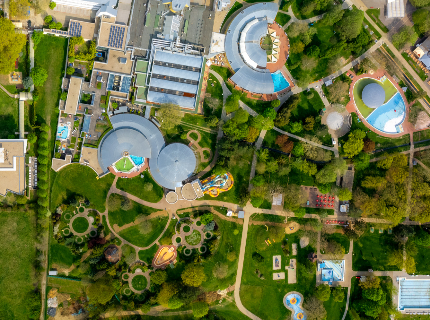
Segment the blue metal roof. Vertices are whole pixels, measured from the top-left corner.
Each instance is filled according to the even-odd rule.
[[[157,50],[155,51],[154,60],[158,61],[187,66],[199,68],[202,68],[203,62],[203,57],[189,54],[177,53],[176,51],[175,53],[168,51]]]
[[[196,99],[194,98],[175,95],[161,92],[151,91],[149,89],[148,93],[147,98],[148,101],[162,104],[166,103],[170,103],[175,104],[182,107],[182,108],[193,109],[195,108]]]
[[[199,81],[200,77],[200,73],[198,72],[191,71],[178,69],[171,68],[157,65],[153,65],[152,72],[153,74],[157,74],[185,79]]]
[[[262,69],[261,71],[257,71],[247,66],[242,66],[230,79],[239,86],[251,92],[263,94],[269,94],[274,93],[274,85],[272,77],[270,72],[266,69]]]

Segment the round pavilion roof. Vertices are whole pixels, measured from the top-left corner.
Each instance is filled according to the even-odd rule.
[[[328,114],[326,121],[329,128],[333,130],[337,130],[341,128],[343,124],[344,120],[343,116],[340,113],[336,112],[330,112],[332,113]]]
[[[194,153],[187,145],[179,143],[174,143],[163,148],[158,156],[157,163],[157,172],[165,179],[176,183],[182,185],[182,181],[192,176],[196,167],[196,158]],[[158,179],[155,177],[156,181]]]
[[[381,85],[375,82],[374,82],[365,86],[362,92],[362,99],[365,105],[371,108],[377,108],[384,104],[385,100],[385,91]]]

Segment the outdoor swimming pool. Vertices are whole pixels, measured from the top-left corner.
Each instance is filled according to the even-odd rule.
[[[285,79],[280,70],[279,70],[274,73],[271,74],[273,82],[274,82],[274,91],[277,92],[281,91],[289,87],[290,86],[289,82]]]
[[[91,115],[86,115],[85,114],[82,128],[82,132],[89,133],[89,129],[91,121]]]
[[[138,166],[144,163],[145,158],[141,157],[137,157],[137,156],[130,155],[131,160],[133,161],[136,166]]]
[[[292,293],[287,295],[284,299],[285,299],[285,306],[292,311],[292,319],[297,320],[306,320],[307,317],[304,311],[301,307],[302,301],[302,296],[296,293]]]
[[[419,309],[430,309],[430,279],[409,279],[401,278],[399,281],[399,295],[398,306],[399,310],[410,309],[415,309],[416,311],[420,311]]]
[[[69,129],[68,126],[59,126],[57,129],[57,139],[61,139],[64,140],[68,138]]]
[[[406,112],[405,113],[406,108],[405,103],[401,94],[398,91],[388,102],[374,110],[366,119],[367,122],[377,129],[383,132],[388,133],[397,133],[401,132],[399,125],[404,121]]]

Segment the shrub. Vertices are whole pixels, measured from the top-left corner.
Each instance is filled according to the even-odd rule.
[[[48,25],[52,22],[53,19],[51,15],[47,15],[44,19],[45,24]]]
[[[50,2],[49,7],[52,11],[56,6],[56,3],[54,2]]]
[[[118,103],[114,102],[112,104],[112,108],[116,109],[118,107]]]
[[[252,255],[252,259],[257,262],[262,263],[260,262],[264,262],[264,257],[258,253],[256,252],[255,251]]]
[[[73,63],[75,61],[75,57],[69,57],[68,61],[69,59],[69,63]]]
[[[101,89],[102,87],[102,82],[98,82],[97,85],[97,89]]]
[[[23,85],[25,89],[29,89],[33,84],[33,79],[31,77],[27,77],[23,79]]]
[[[75,72],[75,68],[71,67],[67,67],[66,72],[67,75],[73,75]]]
[[[213,221],[213,214],[209,212],[201,216],[200,221],[205,225],[206,225],[210,222]]]
[[[251,203],[253,206],[257,208],[261,206],[264,200],[263,198],[251,198]]]
[[[65,101],[67,98],[68,93],[64,91],[64,92],[61,93],[60,99]]]

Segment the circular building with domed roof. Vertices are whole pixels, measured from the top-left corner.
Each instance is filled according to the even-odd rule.
[[[364,88],[362,92],[362,99],[365,105],[370,108],[377,108],[383,105],[385,101],[385,91],[383,87],[378,83],[374,82],[367,84]]]

